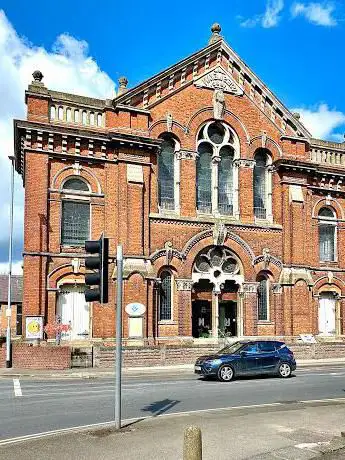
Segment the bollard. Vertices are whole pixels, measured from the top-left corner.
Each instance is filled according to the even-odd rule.
[[[190,426],[185,429],[184,435],[183,456],[183,460],[202,460],[202,438],[201,429],[196,426]]]

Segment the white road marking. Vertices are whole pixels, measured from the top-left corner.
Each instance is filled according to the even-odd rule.
[[[13,379],[14,393],[16,397],[20,397],[22,396],[22,392],[19,379]]]

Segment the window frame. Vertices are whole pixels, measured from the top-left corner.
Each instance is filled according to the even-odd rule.
[[[338,229],[338,225],[336,211],[332,207],[326,206],[322,206],[318,212],[318,241],[319,261],[324,264],[331,263],[336,263],[338,260]],[[333,258],[331,259],[321,258],[321,234],[320,230],[323,228],[326,229],[332,228],[333,232]],[[333,216],[320,216],[320,213],[324,210],[330,210]]]
[[[172,135],[168,133],[163,133],[159,138],[163,140],[170,141],[174,144],[174,152],[172,153],[173,159],[173,186],[174,200],[174,204],[173,208],[170,208],[162,206],[160,198],[160,169],[159,164],[161,152],[159,154],[157,164],[157,190],[158,204],[159,214],[179,214],[180,212],[180,161],[178,157],[178,153],[180,150],[180,142]]]
[[[257,321],[260,323],[265,323],[270,322],[270,280],[268,276],[266,275],[262,275],[258,278],[257,297]],[[266,285],[266,316],[264,319],[260,317],[259,312],[260,314],[260,284],[264,281],[266,282],[265,287]]]
[[[272,187],[272,177],[273,173],[272,168],[272,155],[270,151],[266,148],[257,148],[254,154],[253,182],[253,210],[254,218],[256,222],[264,221],[273,222],[272,195],[273,192]],[[265,217],[261,217],[260,215],[256,215],[256,209],[259,208],[255,206],[256,202],[255,185],[255,180],[256,158],[259,155],[264,155],[265,159],[264,174],[264,207],[265,213]]]
[[[60,247],[72,247],[79,248],[83,247],[83,244],[69,243],[64,242],[64,207],[65,203],[74,203],[84,205],[88,205],[88,220],[87,239],[90,239],[92,226],[92,209],[90,197],[91,190],[90,185],[85,179],[79,176],[73,175],[66,177],[61,185],[61,193],[62,195],[60,209]],[[88,191],[74,189],[72,188],[65,188],[65,184],[72,179],[78,180],[86,185],[88,189]]]
[[[237,134],[227,123],[217,120],[211,120],[204,124],[199,130],[197,136],[196,148],[197,152],[196,167],[196,188],[198,188],[198,166],[197,162],[199,157],[199,148],[203,142],[211,146],[210,160],[211,178],[211,212],[204,211],[198,207],[198,191],[196,195],[196,207],[197,215],[219,216],[239,219],[239,197],[238,193],[239,185],[239,178],[238,167],[236,160],[240,160],[240,145]],[[221,213],[219,203],[219,172],[222,162],[221,149],[229,146],[233,153],[232,166],[232,213]],[[217,143],[210,138],[208,130],[214,124],[220,124],[224,130],[224,136],[221,143]]]
[[[159,307],[158,322],[161,324],[168,323],[172,323],[173,321],[173,311],[174,289],[174,277],[173,273],[169,270],[167,269],[163,269],[160,273],[159,277],[161,281],[159,293]],[[170,318],[166,318],[162,319],[162,294],[163,290],[162,286],[163,280],[163,275],[167,273],[170,277]],[[166,275],[165,278],[167,277]]]

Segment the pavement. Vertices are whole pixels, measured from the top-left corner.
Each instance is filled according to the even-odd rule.
[[[233,408],[172,415],[157,416],[124,422],[122,431],[116,431],[111,423],[96,429],[74,430],[38,438],[34,437],[15,443],[8,441],[0,442],[0,459],[13,460],[54,460],[59,459],[80,460],[138,460],[180,460],[183,456],[183,438],[186,427],[191,425],[200,427],[202,432],[203,460],[290,460],[303,460],[315,458],[334,460],[345,458],[345,438],[341,437],[341,432],[345,427],[345,402],[334,402],[279,405],[263,405],[252,407]]]
[[[0,368],[0,378],[4,378],[8,377],[13,378],[29,377],[42,378],[100,378],[104,377],[107,378],[112,377],[116,374],[113,368],[75,368],[62,370],[34,369]],[[140,367],[123,367],[122,371],[124,375],[165,374],[163,373],[170,374],[189,373],[194,369],[194,364],[182,364],[178,365],[162,366]],[[329,358],[323,359],[296,360],[297,364],[297,368],[306,367],[332,366],[337,365],[345,365],[345,358]]]

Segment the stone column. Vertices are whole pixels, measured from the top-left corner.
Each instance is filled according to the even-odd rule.
[[[284,334],[284,318],[282,302],[282,286],[278,283],[274,283],[272,287],[272,294],[271,301],[274,306],[274,310],[275,334],[279,336],[283,336]]]
[[[219,299],[218,295],[213,292],[215,291],[212,291],[212,337],[217,338],[218,338],[218,333],[219,315]]]
[[[180,336],[192,337],[192,306],[191,291],[193,283],[191,279],[176,279],[176,283],[178,300],[178,332]]]
[[[257,304],[257,289],[259,283],[255,282],[249,282],[243,283],[244,301],[244,314],[245,316],[244,333],[247,336],[256,336],[258,331],[258,327],[257,325],[258,321]]]

